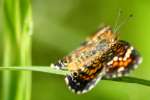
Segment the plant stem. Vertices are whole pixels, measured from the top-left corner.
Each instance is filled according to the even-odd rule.
[[[20,71],[31,71],[40,72],[54,74],[61,75],[65,75],[69,73],[68,71],[58,70],[48,67],[42,67],[38,66],[40,67],[35,66],[31,67],[29,66],[27,67],[0,67],[0,70],[7,70]]]
[[[52,67],[42,66],[35,66],[29,67],[31,66],[25,67],[0,67],[0,70],[7,70],[22,71],[31,71],[42,72],[52,74],[63,75],[63,76],[67,74],[70,74],[68,73],[70,72],[61,70],[57,70],[53,68],[52,69],[53,65],[50,66]],[[120,77],[122,78],[117,78],[109,79],[103,78],[102,80],[117,81],[118,82],[133,83],[142,85],[146,86],[150,86],[150,80],[148,80],[132,77]]]
[[[3,65],[5,69],[5,67],[16,66],[31,66],[31,40],[32,26],[31,5],[30,0],[4,0],[4,44],[4,58]],[[31,90],[31,72],[15,72],[5,71],[3,74],[3,99],[1,100],[30,100]]]
[[[119,77],[121,78],[108,79],[104,79],[106,80],[110,80],[120,82],[130,83],[134,83],[146,86],[150,86],[150,80],[147,80],[134,77]]]

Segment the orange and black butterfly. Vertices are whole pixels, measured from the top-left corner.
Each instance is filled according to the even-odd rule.
[[[92,36],[87,39],[82,45],[71,53],[60,60],[54,66],[58,69],[65,69],[69,70],[70,74],[67,75],[65,79],[66,83],[70,89],[74,92],[78,94],[85,93],[92,89],[101,79],[103,77],[110,78],[114,78],[123,76],[127,74],[133,69],[137,68],[137,65],[141,63],[141,58],[137,50],[129,43],[125,41],[121,40],[118,39],[117,34],[113,32],[111,28],[107,26],[101,29]]]

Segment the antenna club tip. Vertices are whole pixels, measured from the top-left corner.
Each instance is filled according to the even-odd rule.
[[[130,14],[129,17],[133,17],[133,14]]]

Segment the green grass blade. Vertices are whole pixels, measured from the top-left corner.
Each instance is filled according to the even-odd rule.
[[[29,67],[1,67],[0,70],[7,70],[20,71],[31,71],[40,72],[52,74],[63,75],[65,75],[69,73],[68,71],[58,70],[48,67],[42,67],[38,66],[40,67],[33,66],[35,67],[31,67],[27,66]]]
[[[29,0],[4,0],[3,5],[4,3],[4,29],[3,33],[4,39],[4,58],[3,65],[4,67],[17,66],[30,66],[31,64],[31,42],[32,24],[31,5],[31,1]],[[3,96],[2,100],[30,100],[31,90],[31,72],[13,72],[5,71],[3,74]]]
[[[64,70],[58,70],[53,68],[53,63],[50,67],[44,66],[34,66],[30,67],[32,66],[24,67],[0,67],[1,72],[2,71],[6,70],[21,71],[33,71],[46,73],[58,75],[65,75],[69,74],[69,72]],[[119,78],[115,78],[109,79],[103,78],[102,80],[114,81],[119,82],[129,83],[133,83],[145,86],[149,86],[150,88],[150,80],[147,80],[134,77],[121,77]]]

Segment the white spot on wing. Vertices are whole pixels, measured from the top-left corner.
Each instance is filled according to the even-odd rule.
[[[112,77],[115,78],[116,78],[116,74],[113,74]]]
[[[94,88],[95,85],[91,85],[88,90],[92,90],[90,89]]]
[[[120,77],[122,76],[122,73],[118,73],[117,76]]]
[[[135,48],[131,47],[127,50],[127,51],[124,58],[123,59],[124,61],[128,60],[126,59],[129,58],[133,49]]]
[[[81,94],[81,91],[78,91],[75,93],[80,94]]]
[[[72,87],[68,86],[69,90],[71,90],[71,88]]]
[[[69,83],[67,76],[65,79],[66,84],[68,85]]]
[[[142,56],[141,58],[140,56],[138,63],[139,64],[141,64],[143,60]]]
[[[122,57],[119,57],[119,61],[122,61]]]
[[[86,93],[87,91],[88,90],[83,90],[82,93]]]
[[[125,57],[124,56],[123,61],[126,61],[128,59]]]
[[[107,65],[111,65],[113,62],[113,60],[112,60],[108,62]]]
[[[83,67],[81,67],[81,71],[84,71],[85,68]]]
[[[133,68],[136,69],[138,68],[138,65],[134,65]]]
[[[119,60],[118,59],[118,57],[116,56],[112,59],[115,61]]]
[[[131,51],[135,48],[133,46],[130,47]]]
[[[124,67],[120,67],[117,71],[118,72],[122,72],[124,69]]]
[[[70,90],[74,93],[75,93],[75,90],[73,89]]]

